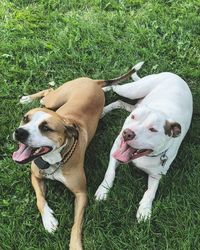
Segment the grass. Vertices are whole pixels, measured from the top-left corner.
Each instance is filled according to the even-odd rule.
[[[87,152],[85,165],[88,183],[89,203],[85,215],[83,235],[85,250],[147,250],[151,249],[188,250],[200,249],[199,235],[200,207],[199,200],[200,180],[200,148],[199,143],[200,109],[199,36],[200,18],[198,12],[200,2],[192,0],[178,1],[151,0],[147,1],[141,0],[108,1],[102,0],[73,0],[69,1],[59,0],[36,0],[32,1],[24,0],[0,0],[0,11],[0,99],[0,194],[1,198],[0,237],[0,248],[4,250],[52,250],[68,249],[70,232],[73,221],[73,196],[61,183],[47,181],[48,191],[47,198],[59,221],[59,229],[53,236],[44,231],[39,213],[36,208],[36,200],[30,181],[30,165],[21,166],[14,163],[10,157],[15,148],[11,134],[19,122],[22,114],[29,109],[38,105],[21,106],[18,102],[20,95],[35,92],[47,87],[48,82],[55,81],[57,86],[68,80],[81,76],[88,76],[92,78],[108,78],[117,76],[124,72],[134,64],[142,60],[146,62],[139,74],[143,75],[164,71],[171,71],[181,76],[186,80],[192,91],[194,99],[194,114],[190,130],[182,145],[178,155],[167,175],[162,180],[154,204],[152,218],[150,222],[138,224],[135,217],[138,204],[147,186],[147,176],[132,166],[121,166],[118,171],[115,185],[106,202],[98,203],[94,201],[94,194],[103,177],[107,167],[110,148],[124,121],[126,113],[119,111],[114,111],[101,120],[96,134]],[[110,93],[106,95],[107,104],[119,98],[114,94]]]

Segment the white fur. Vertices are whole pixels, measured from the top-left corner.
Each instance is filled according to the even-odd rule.
[[[33,101],[31,100],[30,96],[22,96],[20,99],[20,103],[23,104],[27,104]]]
[[[133,70],[134,69],[137,71],[143,66],[144,62],[142,62],[144,61],[140,62],[133,66]]]
[[[167,150],[166,154],[168,158],[165,165],[161,164],[160,156],[154,157],[150,157],[144,156],[133,160],[134,165],[149,174],[148,181],[148,188],[140,202],[140,205],[137,212],[137,217],[138,221],[147,220],[151,214],[152,203],[156,193],[161,175],[166,174],[171,164],[175,158],[182,141],[186,134],[191,122],[192,112],[192,98],[191,93],[185,81],[175,74],[169,73],[162,73],[155,75],[150,75],[140,79],[136,78],[137,82],[125,84],[124,85],[108,87],[105,91],[111,90],[124,97],[132,99],[140,99],[135,108],[127,118],[119,135],[115,141],[111,150],[109,164],[103,181],[97,190],[95,194],[97,200],[101,200],[106,199],[109,190],[113,185],[115,177],[115,172],[119,162],[113,158],[112,153],[119,148],[120,140],[122,133],[125,128],[128,128],[135,132],[136,136],[133,140],[129,141],[129,145],[138,149],[152,149],[153,153],[148,156],[156,155]],[[178,122],[181,126],[181,132],[180,136],[176,138],[170,137],[165,134],[164,127],[166,120]],[[120,105],[116,102],[104,108],[104,114],[116,108],[122,108],[127,110],[124,105]],[[159,132],[153,132],[149,131],[149,127],[153,127]],[[132,115],[134,115],[134,119],[131,119]]]
[[[134,109],[134,105],[131,105],[124,102],[120,100],[119,100],[115,102],[110,104],[111,105],[107,105],[106,108],[105,106],[101,115],[101,119],[102,118],[106,115],[105,114],[115,109],[119,109],[120,108],[124,109],[129,112],[130,112]]]
[[[46,154],[42,156],[43,160],[47,162],[52,165],[61,161],[62,159],[61,153],[60,153],[65,146],[67,145],[68,141],[67,139],[64,145],[59,148],[49,152],[49,153]]]
[[[44,173],[44,177],[48,179],[56,180],[62,182],[64,184],[66,184],[66,180],[62,172],[62,169],[59,167],[58,169],[58,165],[62,160],[62,157],[60,153],[65,146],[67,145],[68,141],[68,139],[65,144],[58,149],[57,149],[46,154],[42,156],[43,160],[47,161],[47,162],[52,165],[49,168],[42,171]],[[56,164],[57,162],[58,164]],[[55,170],[55,174],[54,172]]]
[[[48,205],[47,202],[44,207],[44,209],[42,215],[42,221],[45,229],[50,233],[55,233],[53,232],[57,229],[58,223],[57,219],[53,216],[54,212],[53,211]]]
[[[63,148],[67,145],[68,141],[67,138],[65,144],[63,144],[60,148],[56,148],[56,143],[52,140],[45,136],[40,132],[39,125],[44,121],[50,117],[51,117],[51,115],[47,113],[42,111],[37,111],[32,117],[31,121],[24,125],[19,127],[26,129],[29,133],[30,134],[26,143],[30,146],[33,147],[49,146],[53,148],[53,150],[46,154],[42,156],[43,160],[47,162],[52,165],[56,164],[62,160],[61,152]],[[13,133],[13,137],[15,140],[15,133]]]
[[[26,142],[29,146],[34,147],[49,146],[53,148],[54,150],[56,147],[56,146],[55,142],[50,139],[46,136],[42,135],[42,134],[39,128],[39,125],[44,121],[50,117],[51,117],[51,115],[47,113],[42,111],[39,111],[34,113],[31,119],[31,121],[24,125],[20,127],[28,131],[30,135],[29,134],[28,141]]]

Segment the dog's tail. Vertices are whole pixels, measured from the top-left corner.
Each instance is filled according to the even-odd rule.
[[[134,66],[133,66],[131,70],[130,70],[126,73],[116,78],[107,80],[100,80],[98,83],[103,87],[113,85],[115,85],[122,82],[130,77],[140,69],[144,63],[145,62],[140,62],[138,63]]]

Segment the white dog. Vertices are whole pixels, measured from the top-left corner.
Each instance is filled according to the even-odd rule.
[[[105,107],[103,115],[112,110],[117,108],[121,108],[131,112],[125,121],[121,131],[114,143],[110,153],[110,161],[103,181],[97,190],[95,195],[97,200],[102,200],[106,199],[109,190],[113,185],[116,169],[119,164],[127,163],[132,161],[138,168],[144,171],[148,174],[148,188],[139,204],[137,215],[138,221],[145,220],[150,217],[152,204],[156,193],[161,176],[166,174],[171,164],[175,158],[182,141],[186,134],[190,126],[193,108],[192,96],[189,88],[185,81],[178,76],[172,73],[165,72],[165,73],[156,74],[147,76],[140,79],[136,73],[131,78],[137,82],[120,85],[103,88],[106,91],[112,90],[121,96],[131,99],[140,99],[134,107],[121,101],[117,101]],[[140,67],[144,63],[139,63]]]

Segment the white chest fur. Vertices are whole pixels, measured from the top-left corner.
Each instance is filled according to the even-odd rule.
[[[66,140],[66,142],[63,146],[58,149],[51,152],[43,156],[42,155],[43,160],[44,160],[50,164],[51,164],[49,168],[44,170],[41,170],[41,175],[42,173],[43,177],[48,179],[55,180],[62,182],[64,184],[65,184],[65,180],[64,176],[62,172],[62,167],[58,164],[62,164],[60,162],[62,161],[62,157],[60,153],[62,149],[66,146],[67,142]]]
[[[42,156],[42,159],[50,164],[55,164],[61,161],[62,159],[62,157],[60,153],[62,150],[67,144],[67,139],[65,143],[65,144],[59,148],[55,150],[50,152],[45,155]]]
[[[54,165],[51,165],[48,169],[42,170],[41,171],[42,176],[47,179],[56,180],[64,184],[65,184],[66,180],[65,182],[65,178],[63,174],[62,169],[60,166],[59,168],[57,164]]]

